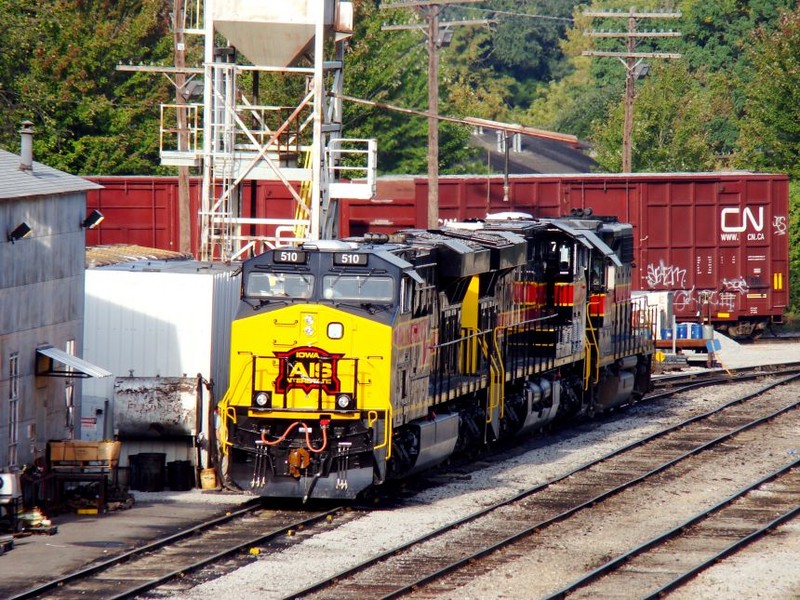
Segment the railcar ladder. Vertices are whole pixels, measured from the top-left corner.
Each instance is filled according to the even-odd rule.
[[[588,390],[591,383],[596,385],[599,381],[599,343],[598,345],[596,330],[591,320],[589,308],[589,304],[587,304],[586,317],[587,322],[586,333],[584,340],[586,355],[585,362],[584,385],[584,390]],[[592,372],[594,366],[594,375]]]

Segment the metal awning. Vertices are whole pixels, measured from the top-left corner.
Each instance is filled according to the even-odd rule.
[[[36,349],[37,358],[36,365],[36,371],[37,375],[57,377],[101,378],[111,376],[111,372],[52,346],[45,346]],[[69,368],[63,370],[55,368],[55,361]]]

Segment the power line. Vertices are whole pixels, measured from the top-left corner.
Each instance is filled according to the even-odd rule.
[[[497,15],[503,15],[528,18],[536,19],[561,21],[572,22],[575,20],[570,17],[559,17],[526,13],[521,13],[509,11],[463,6],[454,3],[453,7],[458,8],[469,9],[475,11],[490,13]]]
[[[439,22],[444,8],[454,4],[449,0],[397,0],[393,2],[381,5],[381,9],[412,8],[421,13],[426,22],[424,29],[427,37],[428,60],[428,228],[436,228],[438,224],[439,203],[438,199],[439,137],[438,110],[439,91],[438,78],[440,49],[451,40],[453,32],[446,23]],[[389,26],[396,29],[420,28],[414,24],[404,26]],[[462,25],[471,24],[486,24],[485,20],[473,22],[458,22]],[[461,4],[479,2],[484,0],[461,0]]]
[[[625,51],[583,51],[581,55],[593,57],[614,57],[619,59],[626,68],[625,109],[623,127],[622,158],[622,172],[630,172],[632,167],[633,107],[635,95],[635,81],[638,77],[636,72],[647,66],[642,64],[643,58],[661,58],[668,59],[681,58],[680,53],[636,52],[636,47],[642,39],[653,38],[680,37],[681,33],[670,31],[639,31],[637,27],[640,19],[679,18],[683,15],[679,12],[639,12],[632,6],[628,12],[612,11],[585,11],[583,16],[620,19],[625,18],[628,22],[627,31],[621,32],[593,31],[584,33],[590,37],[623,39],[627,42]]]

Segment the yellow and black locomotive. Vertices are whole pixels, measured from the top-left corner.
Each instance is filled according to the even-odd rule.
[[[631,402],[649,390],[653,318],[631,298],[630,282],[633,245],[631,225],[582,213],[556,219],[533,219],[523,214],[499,215],[479,223],[454,224],[435,231],[409,230],[390,236],[368,234],[361,238],[321,241],[268,251],[243,263],[241,304],[232,328],[230,386],[219,407],[223,476],[226,481],[252,493],[270,497],[350,499],[389,478],[402,477],[445,461],[454,452],[538,429],[557,419],[599,411]]]

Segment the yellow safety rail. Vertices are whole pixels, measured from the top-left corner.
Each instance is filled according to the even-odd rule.
[[[237,419],[236,416],[235,407],[230,405],[231,400],[241,394],[240,388],[244,383],[249,384],[251,378],[244,375],[251,372],[248,364],[243,366],[235,382],[230,385],[227,391],[218,405],[219,415],[219,428],[218,426],[219,439],[224,440],[221,448],[223,455],[227,455],[228,451],[228,447],[234,445],[228,441],[228,433],[227,422],[229,418],[235,424]]]
[[[301,182],[300,193],[301,203],[296,204],[295,209],[295,220],[299,221],[308,219],[311,211],[310,204],[311,206],[312,182],[309,180],[304,180]],[[298,223],[294,227],[294,234],[296,238],[306,238],[308,235],[308,225]],[[311,149],[306,151],[304,162],[304,168],[307,169],[311,168],[312,154]]]
[[[384,447],[387,447],[386,459],[388,460],[392,455],[392,436],[391,431],[392,427],[393,411],[390,403],[384,419],[384,440],[373,447],[373,450],[378,450]],[[376,411],[368,411],[368,426],[372,427],[378,417]]]
[[[584,390],[589,388],[590,382],[595,384],[599,382],[599,360],[592,360],[592,356],[599,357],[599,347],[594,326],[591,321],[589,310],[589,305],[587,302],[586,309],[586,319],[587,325],[586,330],[586,334],[584,338],[586,354],[585,363]],[[592,381],[592,368],[593,364],[595,368],[594,377]]]
[[[499,405],[500,409],[500,416],[502,419],[504,406],[503,399],[504,367],[501,356],[496,346],[494,353],[490,353],[487,343],[482,336],[476,335],[475,337],[484,357],[489,362],[489,374],[488,401],[486,423],[488,424],[492,422],[492,415]],[[497,330],[495,330],[495,341],[497,341],[496,336]]]
[[[503,356],[500,351],[500,338],[503,328],[497,327],[494,331],[494,353],[495,355],[490,363],[490,374],[493,382],[496,389],[497,402],[500,406],[500,418],[504,418],[504,396],[505,372]]]
[[[218,439],[223,440],[221,447],[221,451],[224,456],[228,455],[229,446],[230,447],[234,445],[229,441],[227,424],[229,419],[236,425],[237,419],[235,408],[231,406],[223,406],[224,415],[220,415]]]

